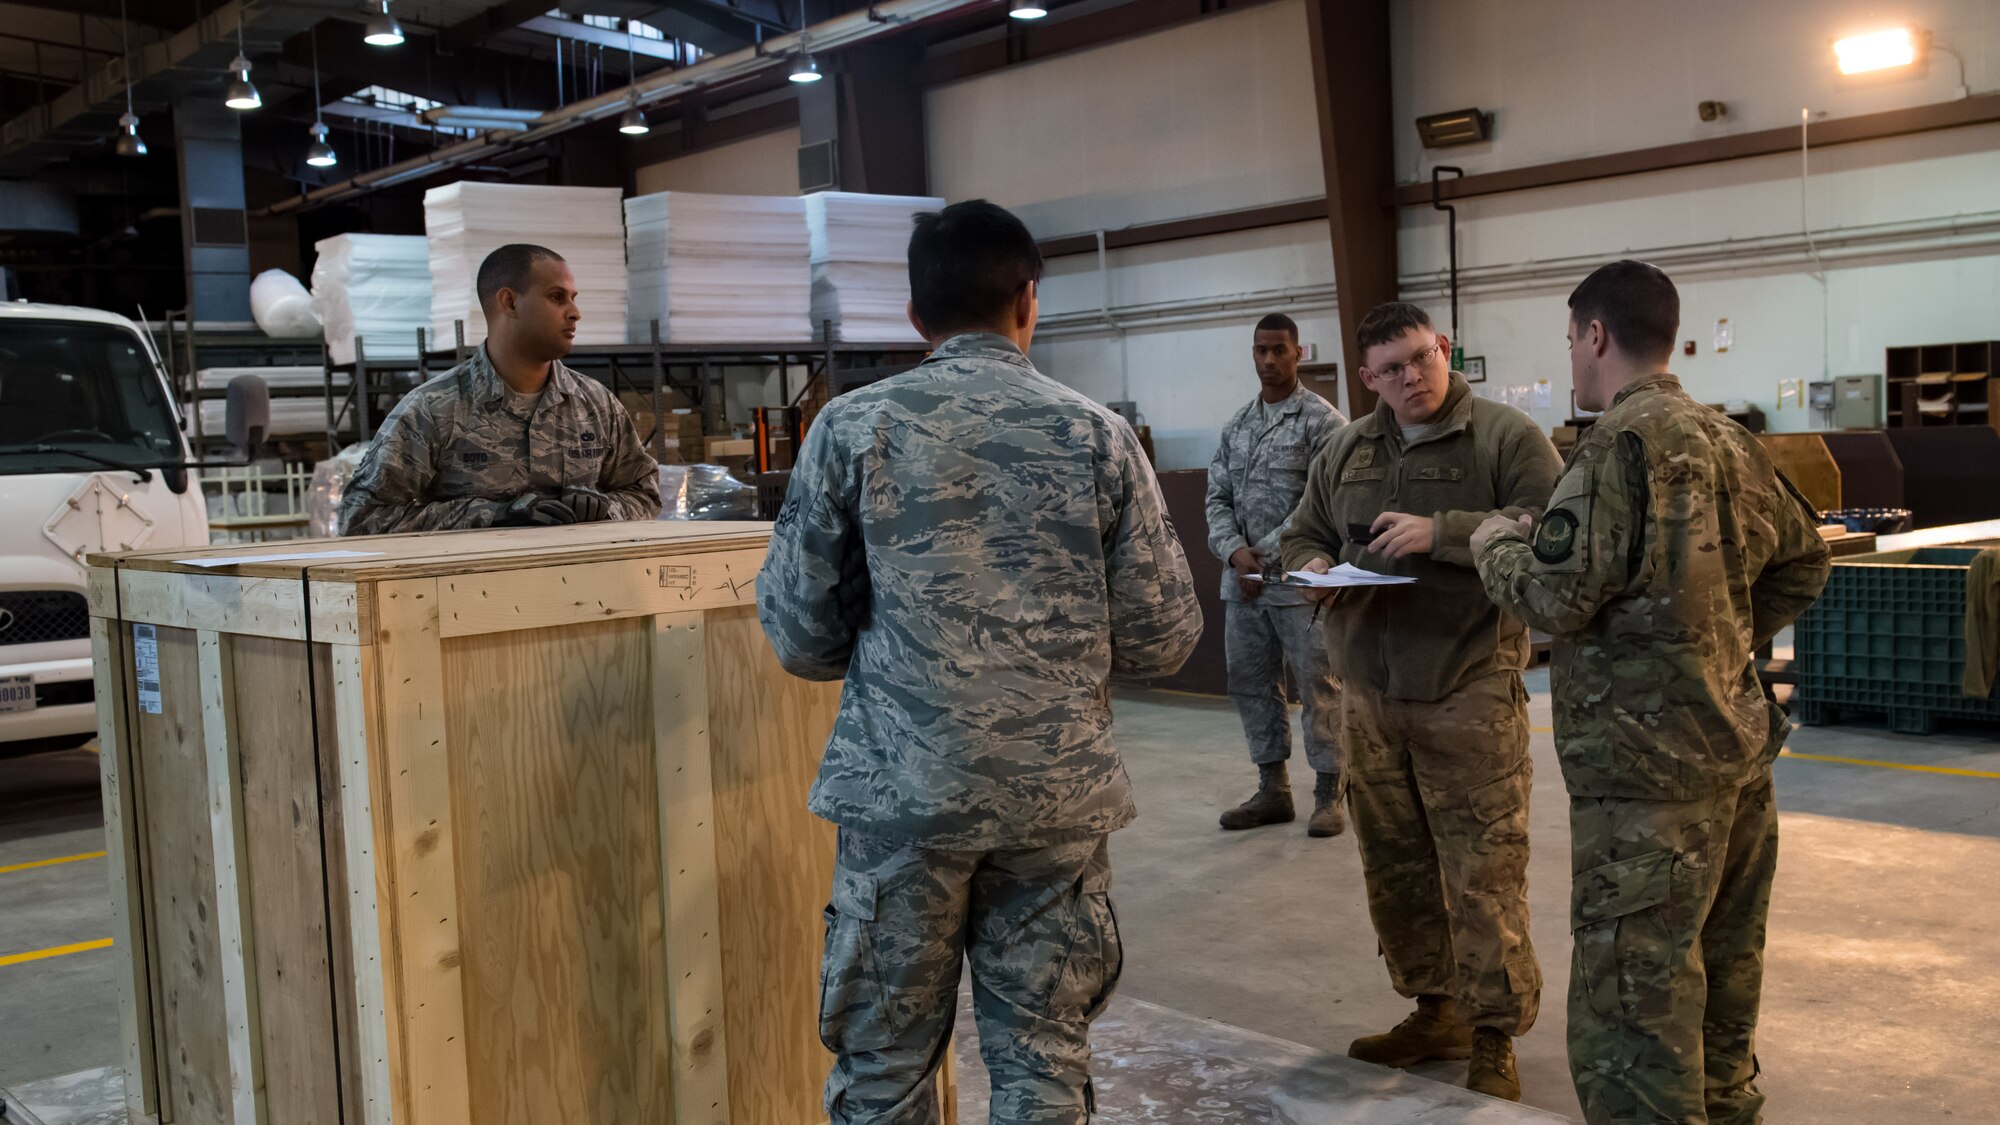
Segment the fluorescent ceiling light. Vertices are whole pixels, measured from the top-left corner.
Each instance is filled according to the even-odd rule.
[[[426,124],[435,127],[526,132],[543,114],[542,110],[514,109],[471,106],[435,106],[422,111],[418,116]]]
[[[1834,43],[1840,73],[1852,75],[1909,65],[1917,60],[1917,37],[1913,29],[1905,27],[1846,37]]]

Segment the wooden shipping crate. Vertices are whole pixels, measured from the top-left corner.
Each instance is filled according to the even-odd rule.
[[[770,653],[754,614],[754,586],[770,525],[666,522],[411,535],[138,553],[91,559],[90,602],[122,994],[123,1058],[130,1120],[185,1125],[542,1125],[551,1122],[773,1125],[821,1122],[820,1090],[830,1059],[817,1038],[818,968],[834,831],[804,809],[840,687],[791,678]],[[951,1107],[950,1068],[939,1079]]]

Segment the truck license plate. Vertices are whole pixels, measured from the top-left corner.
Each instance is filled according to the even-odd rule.
[[[0,713],[9,713],[33,711],[36,707],[35,687],[32,676],[26,675],[0,677]]]

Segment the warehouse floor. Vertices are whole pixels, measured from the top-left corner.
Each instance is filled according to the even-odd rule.
[[[1997,1120],[2000,1110],[2000,964],[1990,956],[2000,905],[1989,892],[2000,863],[2000,737],[1972,728],[1919,739],[1852,725],[1800,730],[1778,772],[1784,850],[1773,911],[1761,1058],[1773,1125]],[[1133,691],[1118,699],[1118,731],[1141,807],[1140,821],[1114,838],[1115,891],[1129,954],[1121,995],[1099,1037],[1106,1121],[1193,1120],[1140,1114],[1124,1102],[1151,1089],[1139,1052],[1167,1040],[1276,1075],[1268,1107],[1238,1119],[1276,1122],[1351,1119],[1349,1095],[1381,1107],[1389,1094],[1463,1107],[1465,1095],[1387,1081],[1370,1087],[1333,1059],[1353,1036],[1389,1027],[1408,1007],[1389,990],[1367,919],[1352,836],[1312,841],[1298,824],[1225,835],[1214,826],[1217,812],[1245,796],[1252,779],[1234,710],[1223,700]],[[20,955],[84,946],[110,936],[104,859],[87,857],[102,847],[95,754],[79,751],[0,761],[0,1088],[12,1089],[116,1062],[114,952],[98,947],[19,960]],[[1546,672],[1530,674],[1536,767],[1531,906],[1547,986],[1541,1023],[1518,1044],[1527,1103],[1573,1116],[1578,1112],[1563,1058],[1563,1001],[1568,977],[1566,807],[1548,725]],[[1462,1082],[1463,1064],[1430,1064],[1418,1072],[1441,1082]],[[976,1057],[962,1050],[968,1093],[979,1088]]]

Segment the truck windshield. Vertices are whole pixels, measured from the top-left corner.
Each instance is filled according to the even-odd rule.
[[[104,461],[140,466],[179,462],[182,454],[174,413],[141,341],[127,330],[108,324],[54,320],[0,318],[0,475],[98,471]],[[88,455],[99,463],[64,452],[69,450]]]

